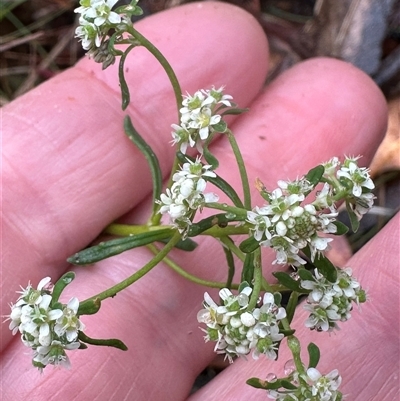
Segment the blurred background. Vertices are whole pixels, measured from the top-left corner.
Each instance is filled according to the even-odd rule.
[[[317,56],[330,56],[350,62],[370,75],[382,90],[387,99],[389,111],[387,134],[370,167],[376,186],[376,205],[362,221],[362,226],[356,234],[349,234],[348,241],[353,252],[361,247],[380,230],[399,209],[400,203],[400,0],[229,0],[234,4],[247,10],[257,18],[268,36],[271,52],[270,71],[266,84],[284,71],[302,60]],[[0,0],[0,108],[4,105],[65,69],[75,64],[84,54],[80,44],[73,36],[77,24],[77,15],[73,10],[80,5],[77,0]],[[186,0],[141,0],[139,5],[144,9],[144,15],[139,18],[190,2]],[[211,378],[223,368],[223,363],[217,359],[198,379],[193,391]],[[122,0],[117,5],[130,2]],[[341,213],[342,218],[345,223],[345,213]]]

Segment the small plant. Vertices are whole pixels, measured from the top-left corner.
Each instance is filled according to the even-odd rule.
[[[124,118],[125,133],[144,155],[151,171],[153,184],[153,207],[145,225],[113,224],[108,228],[117,238],[95,245],[71,256],[67,261],[76,265],[91,264],[133,248],[145,246],[153,252],[153,258],[134,274],[112,287],[83,301],[73,296],[66,304],[60,301],[63,290],[74,280],[74,272],[65,273],[53,286],[49,277],[43,278],[36,289],[30,284],[22,290],[7,319],[14,334],[20,333],[23,344],[33,350],[32,364],[40,370],[51,364],[69,367],[68,352],[91,345],[110,346],[125,350],[126,346],[118,339],[92,339],[85,334],[84,316],[100,312],[102,302],[135,283],[162,261],[184,277],[197,283],[220,289],[218,301],[205,292],[203,306],[197,315],[205,340],[213,342],[215,352],[224,355],[232,364],[237,357],[277,359],[279,349],[285,336],[293,358],[286,365],[284,378],[268,375],[267,380],[251,378],[246,382],[254,387],[266,390],[270,399],[279,400],[307,400],[340,401],[343,397],[339,389],[342,378],[336,369],[324,375],[316,369],[321,355],[315,343],[307,343],[308,361],[302,361],[300,354],[301,344],[291,325],[300,296],[307,298],[303,308],[309,313],[304,325],[314,331],[333,332],[350,318],[352,309],[367,300],[367,295],[349,267],[340,269],[325,256],[333,236],[346,234],[348,227],[336,220],[338,204],[345,202],[353,231],[358,229],[360,219],[373,205],[373,185],[368,169],[358,166],[359,157],[333,158],[320,164],[293,181],[278,181],[277,188],[270,190],[258,179],[255,184],[260,196],[253,202],[244,158],[224,117],[248,111],[238,107],[222,87],[201,88],[193,94],[182,95],[179,83],[172,68],[162,54],[132,26],[131,17],[143,13],[136,1],[112,10],[117,0],[81,0],[81,6],[74,11],[81,14],[76,34],[89,56],[106,68],[119,59],[119,77],[122,93],[122,108],[126,109],[130,101],[129,90],[124,77],[124,63],[129,53],[138,46],[143,46],[154,55],[166,71],[174,91],[179,112],[177,121],[172,122],[172,146],[176,146],[176,156],[167,185],[163,191],[161,171],[156,155],[136,130],[129,117]],[[222,245],[229,270],[224,283],[206,281],[194,276],[170,258],[169,253],[175,246],[188,252],[195,250],[197,236],[211,236]],[[219,162],[209,146],[218,135],[228,139],[241,179],[241,197],[233,186],[218,174]],[[262,246],[270,248],[275,252],[274,265],[291,266],[292,272],[275,271],[273,284],[263,276]],[[231,202],[220,203],[217,192],[225,194]],[[235,271],[240,272],[240,282],[233,283]],[[207,217],[201,217],[204,210],[209,212]],[[125,51],[120,50],[118,45],[125,45]]]

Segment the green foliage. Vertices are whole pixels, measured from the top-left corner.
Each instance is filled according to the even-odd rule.
[[[94,263],[99,261],[119,254],[125,251],[152,243],[156,241],[161,241],[165,239],[170,238],[172,234],[172,230],[166,229],[161,230],[146,232],[127,237],[110,240],[111,241],[102,242],[94,246],[83,250],[68,258],[68,262],[77,265],[85,265]]]
[[[254,252],[259,246],[259,242],[252,236],[243,241],[239,246],[239,249],[243,252],[248,254]]]
[[[73,281],[75,277],[75,273],[73,272],[67,272],[55,283],[52,294],[52,304],[54,304],[58,301],[61,294],[66,287],[68,285]]]
[[[81,342],[86,343],[92,345],[113,347],[121,350],[126,351],[128,350],[127,346],[120,340],[116,339],[94,339],[89,337],[82,332],[80,331],[78,335],[78,338]]]
[[[309,361],[308,368],[316,368],[316,367],[318,364],[320,357],[320,351],[318,347],[318,346],[313,343],[310,343],[307,348],[309,356]]]
[[[134,143],[144,156],[150,168],[152,178],[153,188],[153,213],[156,213],[157,209],[157,204],[155,201],[160,198],[161,191],[162,185],[162,175],[158,159],[157,157],[151,148],[135,129],[133,125],[129,116],[126,116],[124,120],[124,126],[125,132],[129,139]]]

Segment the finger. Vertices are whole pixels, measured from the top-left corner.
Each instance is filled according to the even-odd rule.
[[[334,156],[363,154],[363,165],[368,165],[386,129],[387,119],[387,109],[384,97],[368,76],[350,65],[334,59],[320,58],[309,60],[299,64],[282,75],[266,88],[251,107],[249,112],[234,124],[235,133],[249,170],[250,182],[259,176],[269,188],[275,188],[277,179],[295,178],[305,173],[316,164]],[[222,165],[220,170],[229,178],[237,173],[230,168],[226,168]],[[214,145],[220,153],[224,152],[225,143],[221,141]]]
[[[118,388],[111,393],[118,400],[130,392],[151,394],[146,399],[158,399],[167,393],[174,399],[182,399],[189,390],[194,378],[213,357],[212,346],[204,346],[195,316],[201,305],[204,289],[184,281],[172,272],[160,266],[147,277],[134,285],[131,289],[120,295],[114,300],[106,301],[100,314],[90,317],[90,335],[104,337],[118,334],[135,352],[133,360],[130,353],[108,354],[91,350],[89,362],[86,353],[78,352],[73,355],[72,365],[86,367],[72,372],[74,384],[82,399],[90,398],[104,388],[104,376],[118,377]],[[376,132],[370,132],[361,143],[357,152],[364,153],[375,144],[383,129],[385,109],[383,99],[371,81],[349,65],[327,60],[315,60],[320,70],[313,65],[308,65],[308,70],[313,71],[313,79],[330,82],[332,92],[337,85],[336,74],[329,72],[322,77],[322,71],[326,71],[331,63],[348,79],[343,78],[341,101],[349,119],[352,114],[353,96],[346,93],[344,88],[362,85],[367,86],[363,93],[374,100],[369,104],[375,107],[362,109],[363,117],[358,119],[359,125],[351,125],[346,129],[337,130],[342,142],[338,139],[338,150],[347,151],[349,144],[346,136],[351,135],[356,137],[367,119],[380,121],[382,126],[375,126]],[[149,258],[145,250],[137,250],[100,263],[96,267],[78,271],[79,275],[73,289],[81,299],[129,275]],[[206,238],[198,252],[187,254],[177,251],[173,255],[183,267],[188,267],[191,273],[207,279],[225,280],[225,262],[215,243]],[[253,109],[260,111],[250,116],[247,125],[238,120],[235,130],[239,138],[246,136],[249,140],[259,133],[253,127],[261,127],[267,110],[271,117],[276,106],[278,112],[283,106],[279,103],[294,104],[303,99],[300,95],[308,88],[311,77],[302,76],[303,88],[299,85],[289,98],[275,100],[275,91],[267,91],[255,102]],[[278,125],[270,125],[270,132],[290,132],[293,136],[286,139],[288,143],[300,133],[295,128],[305,126],[305,118],[314,132],[319,132],[320,115],[309,113],[305,116],[302,112],[295,116],[298,126],[287,119],[276,120]],[[42,391],[52,392],[54,388],[64,388],[63,379],[50,371],[46,383],[42,383],[40,389],[33,389],[32,378],[35,372],[27,372],[23,379],[26,392],[38,394]],[[11,347],[4,356],[8,367],[11,363],[11,358],[22,363],[23,356],[16,353],[18,344]],[[303,160],[303,148],[299,146],[293,157],[296,161],[291,160],[291,169],[299,170]],[[252,161],[253,168],[262,171],[264,160],[273,157],[274,147],[266,148],[264,157],[258,163]],[[327,112],[325,118],[334,122],[334,117],[328,113],[335,108],[333,104],[337,99],[327,96],[324,101]],[[289,87],[297,81],[297,74],[292,72],[281,78],[281,84]],[[107,354],[112,360],[118,357],[118,364],[103,365]],[[232,160],[225,149],[225,155],[221,160],[221,167]],[[10,373],[6,380],[15,380],[15,373]],[[312,96],[309,96],[310,110],[313,110]],[[318,155],[324,159],[330,155],[326,153]],[[95,268],[97,273],[89,277]],[[286,124],[290,124],[291,130],[286,128]],[[118,308],[113,304],[118,300]],[[321,101],[317,95],[315,101]],[[157,377],[157,386],[153,383]],[[85,282],[91,284],[89,289]],[[179,381],[171,379],[180,377]]]
[[[398,384],[399,352],[399,328],[398,324],[399,308],[398,296],[399,282],[398,268],[400,215],[397,215],[383,230],[349,261],[355,276],[367,290],[371,300],[361,310],[354,310],[349,321],[340,325],[341,330],[334,335],[312,331],[305,328],[303,324],[307,316],[302,310],[295,319],[294,326],[304,348],[310,342],[316,343],[321,351],[321,361],[317,368],[321,373],[326,374],[337,368],[343,379],[340,391],[353,401],[374,400],[391,401],[399,398],[400,392]],[[241,400],[265,400],[265,392],[246,385],[245,381],[251,377],[260,377],[263,381],[270,372],[280,377],[284,376],[283,364],[292,358],[284,342],[281,347],[279,361],[275,362],[266,360],[238,360],[215,379],[191,397],[189,401],[230,399]],[[306,362],[308,357],[304,356]]]
[[[3,185],[3,232],[8,234],[3,239],[2,314],[7,314],[7,305],[18,285],[30,280],[37,283],[45,274],[57,279],[66,265],[65,259],[92,241],[106,225],[127,211],[147,195],[151,187],[150,174],[144,159],[124,135],[122,129],[122,119],[126,113],[121,111],[116,66],[104,71],[91,60],[86,60],[19,99],[4,110]],[[218,3],[201,3],[171,10],[147,19],[137,25],[137,29],[155,43],[170,61],[182,83],[182,89],[192,91],[201,87],[225,84],[241,104],[246,105],[257,93],[265,79],[268,57],[265,35],[253,17],[238,8]],[[137,128],[157,153],[164,173],[171,162],[173,150],[170,144],[170,124],[177,121],[177,112],[172,90],[165,73],[151,55],[143,49],[134,50],[128,60],[127,80],[131,88],[132,102],[129,112]],[[3,331],[3,347],[9,341],[9,333]],[[237,40],[238,32],[246,33]],[[184,51],[195,48],[195,52]]]

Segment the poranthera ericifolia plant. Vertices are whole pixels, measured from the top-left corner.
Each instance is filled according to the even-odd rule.
[[[353,231],[358,229],[360,219],[373,205],[373,185],[368,169],[358,166],[358,157],[335,157],[320,164],[293,181],[278,181],[276,189],[267,189],[259,178],[255,184],[260,196],[253,203],[245,164],[234,136],[225,119],[227,115],[244,113],[222,87],[199,88],[196,93],[183,95],[173,70],[161,53],[132,26],[131,17],[143,13],[136,1],[114,9],[117,0],[82,0],[75,12],[80,15],[76,35],[91,58],[106,68],[119,59],[119,77],[122,93],[122,108],[126,109],[130,101],[129,90],[124,77],[124,63],[130,52],[141,45],[151,52],[165,69],[174,91],[179,113],[172,125],[171,145],[176,147],[176,156],[167,185],[163,189],[161,172],[156,155],[135,129],[129,117],[124,120],[125,133],[146,157],[153,179],[153,207],[145,225],[110,224],[104,231],[117,237],[86,249],[68,258],[75,265],[91,264],[133,248],[145,246],[153,252],[153,258],[134,274],[112,287],[81,302],[75,296],[65,303],[60,301],[63,290],[74,280],[74,272],[68,272],[53,285],[47,276],[35,288],[30,284],[21,290],[6,319],[14,334],[19,334],[24,345],[33,350],[32,364],[41,371],[48,365],[70,366],[68,352],[92,345],[109,346],[126,350],[124,343],[116,339],[92,339],[85,334],[85,323],[90,325],[90,319],[82,316],[101,312],[101,303],[133,284],[162,261],[184,277],[199,284],[219,289],[219,299],[215,300],[205,291],[202,309],[196,314],[206,341],[213,342],[215,352],[223,355],[232,364],[237,357],[277,359],[279,347],[287,344],[293,356],[285,377],[268,376],[266,380],[250,378],[248,384],[266,391],[270,399],[285,401],[301,400],[340,401],[343,397],[339,389],[342,378],[337,370],[322,374],[316,369],[321,355],[315,343],[307,343],[308,361],[300,357],[301,341],[291,326],[300,297],[306,298],[302,307],[309,313],[304,325],[316,332],[333,332],[350,318],[353,307],[365,302],[367,295],[349,268],[338,268],[325,256],[333,236],[346,234],[348,227],[336,220],[338,204],[345,203]],[[197,236],[211,236],[222,245],[228,268],[227,280],[223,284],[200,279],[178,264],[168,255],[175,247],[190,252],[196,248]],[[212,139],[222,135],[228,139],[240,174],[243,197],[218,172],[219,162],[209,149]],[[262,247],[272,248],[275,255],[274,265],[290,266],[291,273],[280,271],[274,273],[275,280],[272,284],[263,275]],[[217,192],[224,193],[230,201],[221,203],[209,184]],[[209,209],[208,217],[201,217],[204,209]],[[233,278],[240,274],[240,281],[235,283]]]

